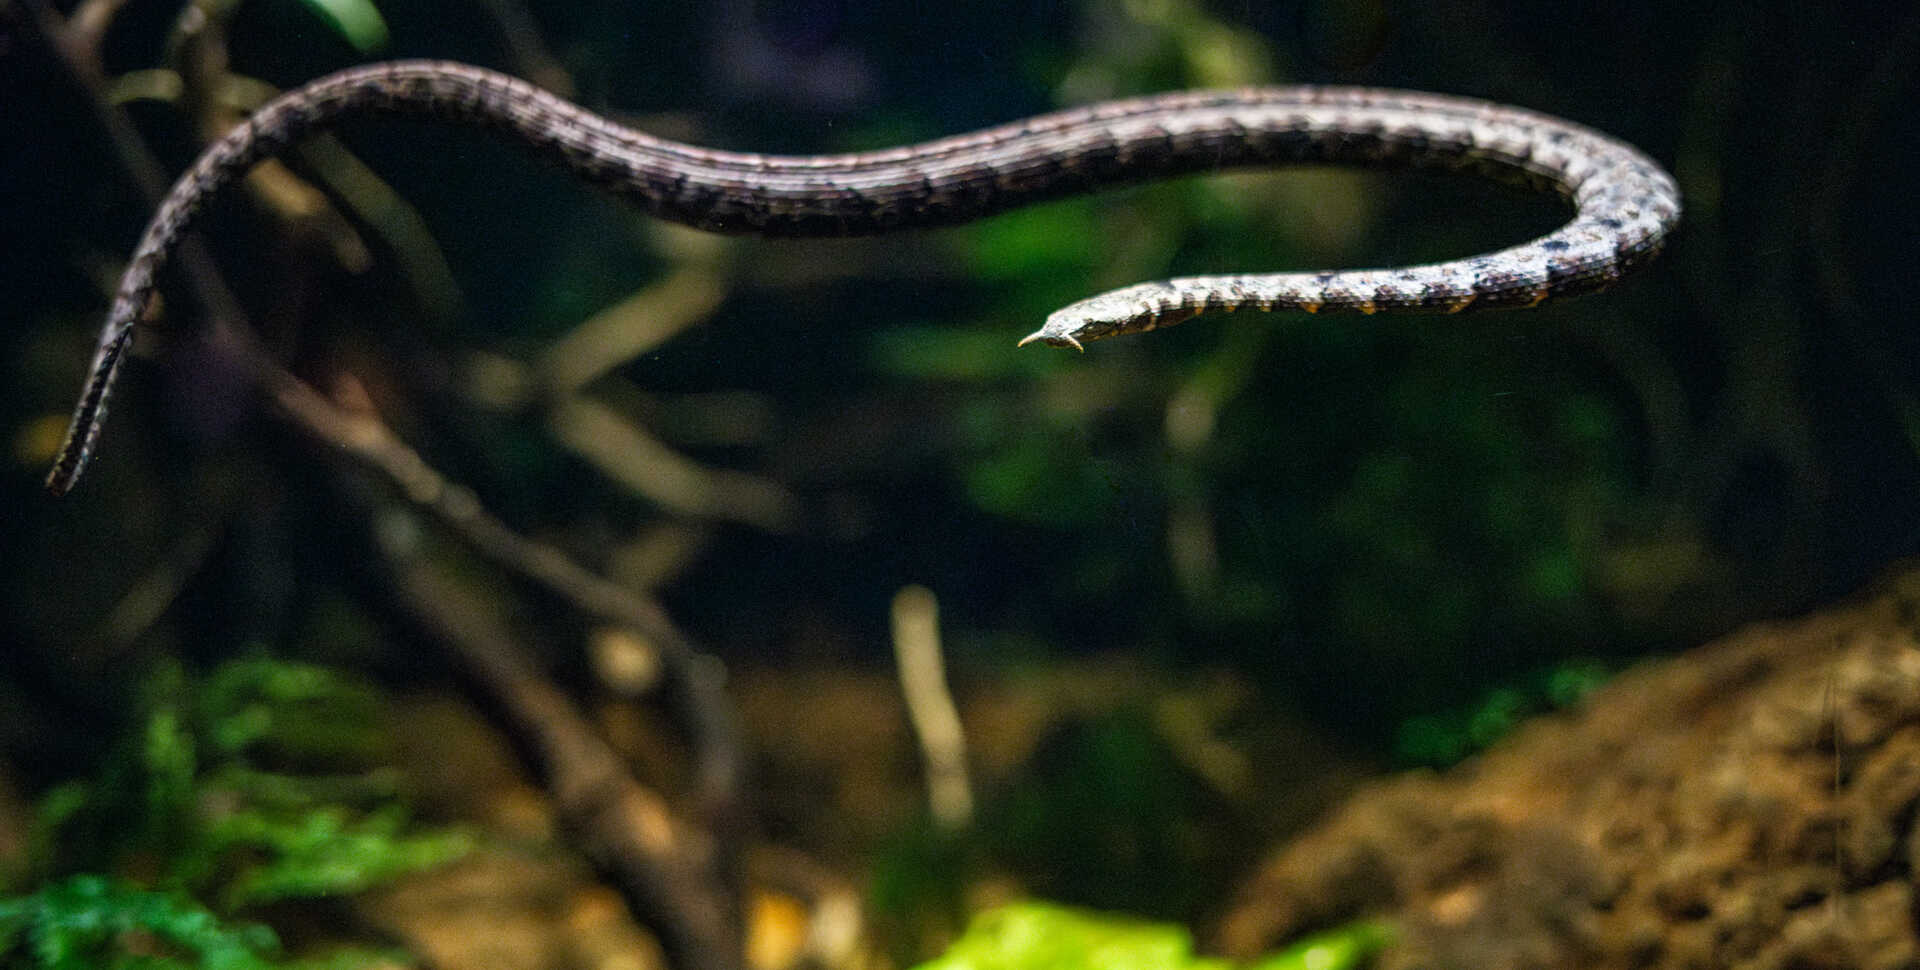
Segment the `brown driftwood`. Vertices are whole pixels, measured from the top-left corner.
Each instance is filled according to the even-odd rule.
[[[1218,948],[1247,957],[1297,934],[1370,914],[1397,922],[1402,938],[1379,962],[1381,968],[1672,967],[1757,968],[1920,967],[1913,879],[1920,848],[1920,569],[1886,582],[1869,598],[1795,621],[1758,625],[1671,660],[1648,664],[1618,678],[1576,713],[1537,722],[1482,756],[1447,772],[1405,775],[1362,790],[1314,829],[1287,844],[1250,879],[1215,937]]]
[[[557,813],[586,857],[621,890],[658,931],[674,965],[689,970],[736,970],[740,965],[741,928],[723,854],[709,832],[680,818],[659,794],[639,784],[609,744],[593,730],[569,698],[548,680],[485,599],[425,559],[389,550],[397,602],[448,648],[451,657],[481,692],[501,708],[503,721],[540,771]]]

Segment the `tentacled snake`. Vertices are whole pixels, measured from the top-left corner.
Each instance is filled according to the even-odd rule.
[[[503,74],[450,62],[398,61],[342,71],[281,95],[207,149],[174,185],[152,218],[119,284],[86,383],[46,486],[57,495],[73,487],[98,442],[111,389],[137,324],[149,314],[161,269],[203,206],[255,163],[350,115],[424,115],[495,130],[662,218],[717,232],[786,236],[846,236],[965,222],[1026,204],[1129,181],[1248,165],[1327,163],[1464,170],[1557,191],[1572,201],[1578,212],[1566,226],[1531,242],[1473,258],[1391,269],[1189,277],[1141,284],[1092,297],[1059,310],[1025,340],[1078,348],[1092,340],[1169,325],[1207,311],[1245,308],[1374,313],[1523,306],[1602,288],[1655,254],[1682,211],[1675,182],[1658,164],[1628,144],[1548,115],[1478,100],[1383,89],[1295,87],[1167,94],[1091,105],[918,145],[849,155],[773,156],[712,150],[667,141],[618,124]]]

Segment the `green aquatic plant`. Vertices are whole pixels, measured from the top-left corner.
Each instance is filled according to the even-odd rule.
[[[0,900],[0,967],[40,970],[353,970],[377,964],[396,965],[394,954],[345,947],[312,957],[284,958],[277,936],[267,927],[256,923],[225,920],[182,894],[148,890],[98,875],[81,875],[53,882],[30,894]]]
[[[378,697],[371,687],[326,668],[262,659],[231,661],[197,682],[174,668],[155,676],[136,736],[122,744],[96,779],[59,786],[41,803],[40,868],[49,875],[138,869],[160,888],[182,890],[228,911],[283,899],[354,893],[460,856],[472,839],[461,831],[413,832],[395,771],[381,764],[386,742],[378,727]]]
[[[355,970],[376,964],[396,965],[395,955],[348,947],[315,957],[283,958],[274,931],[252,922],[226,921],[183,895],[136,887],[101,876],[75,876],[42,887],[33,893],[0,900],[0,966],[41,970]]]
[[[1409,718],[1398,727],[1395,750],[1397,758],[1407,764],[1440,767],[1451,765],[1501,739],[1529,717],[1573,707],[1611,678],[1613,672],[1606,664],[1585,660],[1571,660],[1528,680],[1489,689],[1475,704],[1460,710]]]
[[[211,970],[263,970],[277,966],[278,938],[263,925],[225,923],[207,909],[178,894],[144,890],[97,875],[82,875],[48,884],[32,894],[0,900],[0,965],[60,970],[166,970],[196,968]]]
[[[1365,965],[1372,956],[1392,944],[1395,935],[1391,925],[1378,920],[1358,920],[1333,929],[1304,938],[1283,949],[1261,958],[1249,966],[1247,970],[1348,970]]]
[[[1047,903],[1025,902],[996,908],[979,915],[943,955],[920,966],[917,970],[1233,970],[1234,962],[1194,954],[1191,934],[1181,926],[1088,912]],[[1380,922],[1360,921],[1308,938],[1247,965],[1250,970],[1351,970],[1392,942],[1391,929]]]
[[[1227,970],[1231,965],[1223,960],[1198,957],[1192,951],[1191,934],[1179,926],[1097,914],[1047,903],[1029,902],[1005,906],[982,913],[941,957],[920,966],[919,970],[1203,970]]]
[[[305,0],[305,5],[337,34],[363,56],[374,54],[386,48],[390,39],[389,29],[377,6],[369,0]]]

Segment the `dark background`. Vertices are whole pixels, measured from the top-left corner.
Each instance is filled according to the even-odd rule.
[[[1547,111],[1619,135],[1671,166],[1685,192],[1686,220],[1660,261],[1610,292],[1534,311],[1454,318],[1214,317],[1074,355],[1012,345],[1052,308],[1108,287],[1178,273],[1383,264],[1470,254],[1549,229],[1556,204],[1464,180],[1383,174],[1257,173],[1126,189],[956,229],[853,242],[735,242],[718,258],[726,294],[710,317],[590,390],[687,456],[777,482],[799,511],[778,530],[659,508],[556,443],[539,411],[487,407],[470,377],[488,359],[531,360],[590,314],[671,271],[692,243],[480,134],[402,123],[356,122],[342,136],[425,220],[458,292],[436,303],[379,243],[358,273],[283,238],[245,202],[217,207],[209,242],[259,327],[303,375],[353,370],[410,444],[512,524],[604,567],[664,522],[698,549],[658,583],[678,622],[728,663],[749,668],[888,670],[887,603],[908,582],[936,591],[959,685],[1116,653],[1173,671],[1227,669],[1255,687],[1258,712],[1294,720],[1368,766],[1447,760],[1464,751],[1457,714],[1551,706],[1554,672],[1604,670],[1851,592],[1920,548],[1920,338],[1912,324],[1920,16],[1910,4],[1118,3],[576,2],[527,10],[582,103],[704,145],[782,152],[850,151],[953,133],[1097,98],[1227,83],[1361,83],[1473,95]],[[172,657],[200,666],[250,650],[338,664],[408,687],[445,676],[383,604],[369,537],[380,490],[262,414],[240,381],[195,351],[192,299],[175,292],[164,330],[129,367],[92,475],[62,502],[39,491],[46,458],[90,352],[108,281],[148,215],[72,82],[13,19],[0,20],[1,435],[0,571],[0,753],[29,793],[93,764],[147,665]],[[227,46],[235,71],[286,87],[365,58],[294,0],[251,0],[235,13]],[[378,57],[446,57],[512,69],[503,34],[462,2],[381,3],[392,37]],[[172,4],[133,0],[105,39],[109,75],[159,64]],[[503,581],[542,624],[543,649],[564,678],[580,676],[579,621]],[[173,172],[198,144],[175,110],[146,103],[131,113]],[[116,637],[104,619],[156,574],[168,589],[147,623]]]

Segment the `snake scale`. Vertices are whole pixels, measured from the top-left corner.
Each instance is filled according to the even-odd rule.
[[[1087,341],[1169,325],[1204,312],[1245,308],[1374,313],[1522,306],[1602,288],[1654,255],[1681,215],[1678,190],[1671,176],[1638,149],[1596,131],[1542,114],[1480,100],[1392,90],[1342,87],[1288,87],[1166,94],[1090,105],[912,146],[846,155],[776,156],[712,150],[668,141],[618,124],[507,75],[448,61],[397,61],[344,70],[273,99],[207,149],[171,189],[152,218],[118,286],[79,402],[46,486],[61,495],[74,485],[98,442],[110,391],[138,323],[158,312],[153,298],[163,266],[203,206],[256,163],[351,115],[426,116],[494,130],[662,218],[717,232],[785,237],[858,235],[966,222],[1026,204],[1131,181],[1251,165],[1322,163],[1467,171],[1561,193],[1577,207],[1572,221],[1540,239],[1472,258],[1392,269],[1188,277],[1141,284],[1091,297],[1055,312],[1026,340],[1079,348]]]

